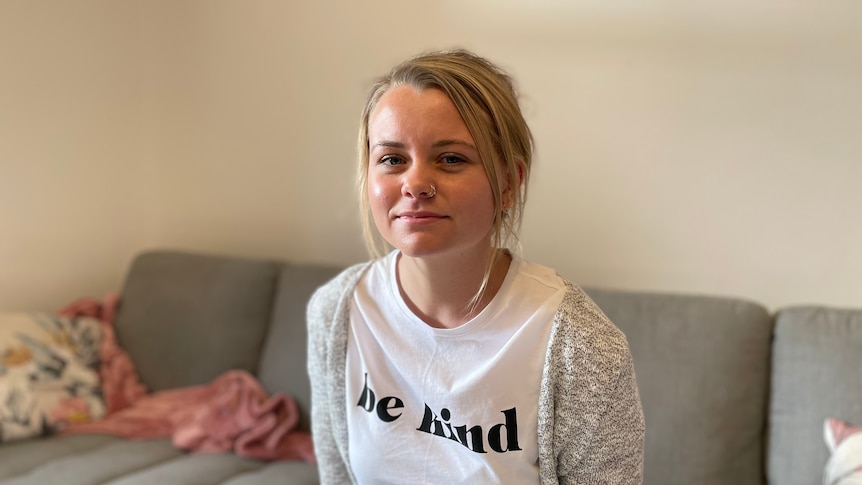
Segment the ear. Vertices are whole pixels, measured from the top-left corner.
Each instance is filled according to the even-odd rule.
[[[502,192],[502,207],[504,211],[510,209],[514,203],[513,187],[508,182],[507,183]],[[524,165],[522,161],[518,160],[515,165],[517,169],[518,175],[517,189],[519,189],[524,182],[525,171],[524,170]]]

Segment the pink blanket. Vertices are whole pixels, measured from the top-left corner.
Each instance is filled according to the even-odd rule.
[[[109,415],[101,421],[74,425],[64,430],[63,434],[92,433],[103,433],[139,439],[171,436],[175,446],[181,449],[200,452],[232,452],[245,457],[267,460],[299,460],[315,463],[311,434],[296,430],[298,411],[294,400],[282,394],[269,396],[258,381],[250,374],[242,370],[227,371],[209,384],[159,392],[148,395],[139,381],[130,358],[117,344],[113,330],[113,318],[118,299],[115,295],[110,295],[103,305],[93,300],[79,300],[59,312],[65,316],[87,315],[97,317],[103,321],[102,364],[100,373]]]
[[[110,293],[105,298],[103,303],[91,298],[82,298],[70,304],[58,312],[59,315],[68,317],[85,316],[96,318],[101,321],[102,338],[100,346],[100,365],[99,372],[102,390],[108,416],[127,407],[147,394],[146,388],[140,383],[133,362],[129,356],[118,344],[114,330],[114,321],[118,304],[120,299],[118,293]]]

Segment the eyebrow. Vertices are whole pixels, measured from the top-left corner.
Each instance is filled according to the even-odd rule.
[[[472,144],[462,140],[452,139],[446,139],[437,141],[432,144],[432,148],[437,148],[446,147],[454,145],[458,145],[466,147],[475,151],[477,151],[476,147]],[[401,149],[405,148],[405,144],[393,141],[384,140],[375,144],[374,147],[380,147],[397,148]]]

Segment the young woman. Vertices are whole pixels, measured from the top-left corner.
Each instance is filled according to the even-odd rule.
[[[631,356],[624,336],[581,290],[546,267],[524,261],[508,248],[514,246],[523,209],[532,160],[532,140],[509,77],[491,62],[465,51],[429,53],[402,62],[374,85],[362,114],[359,138],[359,186],[367,239],[377,259],[348,269],[316,292],[309,305],[309,371],[312,388],[312,430],[322,483],[621,484],[641,484],[644,424]],[[388,244],[389,252],[383,255],[379,246]]]

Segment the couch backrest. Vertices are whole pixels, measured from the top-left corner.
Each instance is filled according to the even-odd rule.
[[[780,310],[776,317],[772,372],[772,386],[768,463],[769,482],[782,485],[807,485],[821,483],[829,454],[824,441],[823,424],[826,418],[837,418],[858,426],[862,425],[862,310],[847,310],[818,307],[798,307]]]
[[[335,276],[342,268],[317,265],[297,265],[285,264],[281,270],[271,322],[259,363],[258,374],[260,380],[270,392],[280,392],[293,396],[300,408],[300,429],[310,429],[310,385],[307,372],[306,306],[314,290]]]
[[[742,300],[684,295],[650,294],[588,289],[588,293],[612,321],[624,332],[631,348],[646,424],[644,485],[761,485],[764,481],[764,438],[769,387],[770,345],[772,322],[768,311],[759,305]]]
[[[185,386],[207,383],[228,370],[239,369],[256,372],[261,350],[271,317],[275,292],[281,268],[280,263],[167,251],[156,251],[142,254],[133,261],[121,293],[121,300],[116,323],[117,338],[121,346],[128,351],[144,384],[154,391]]]

